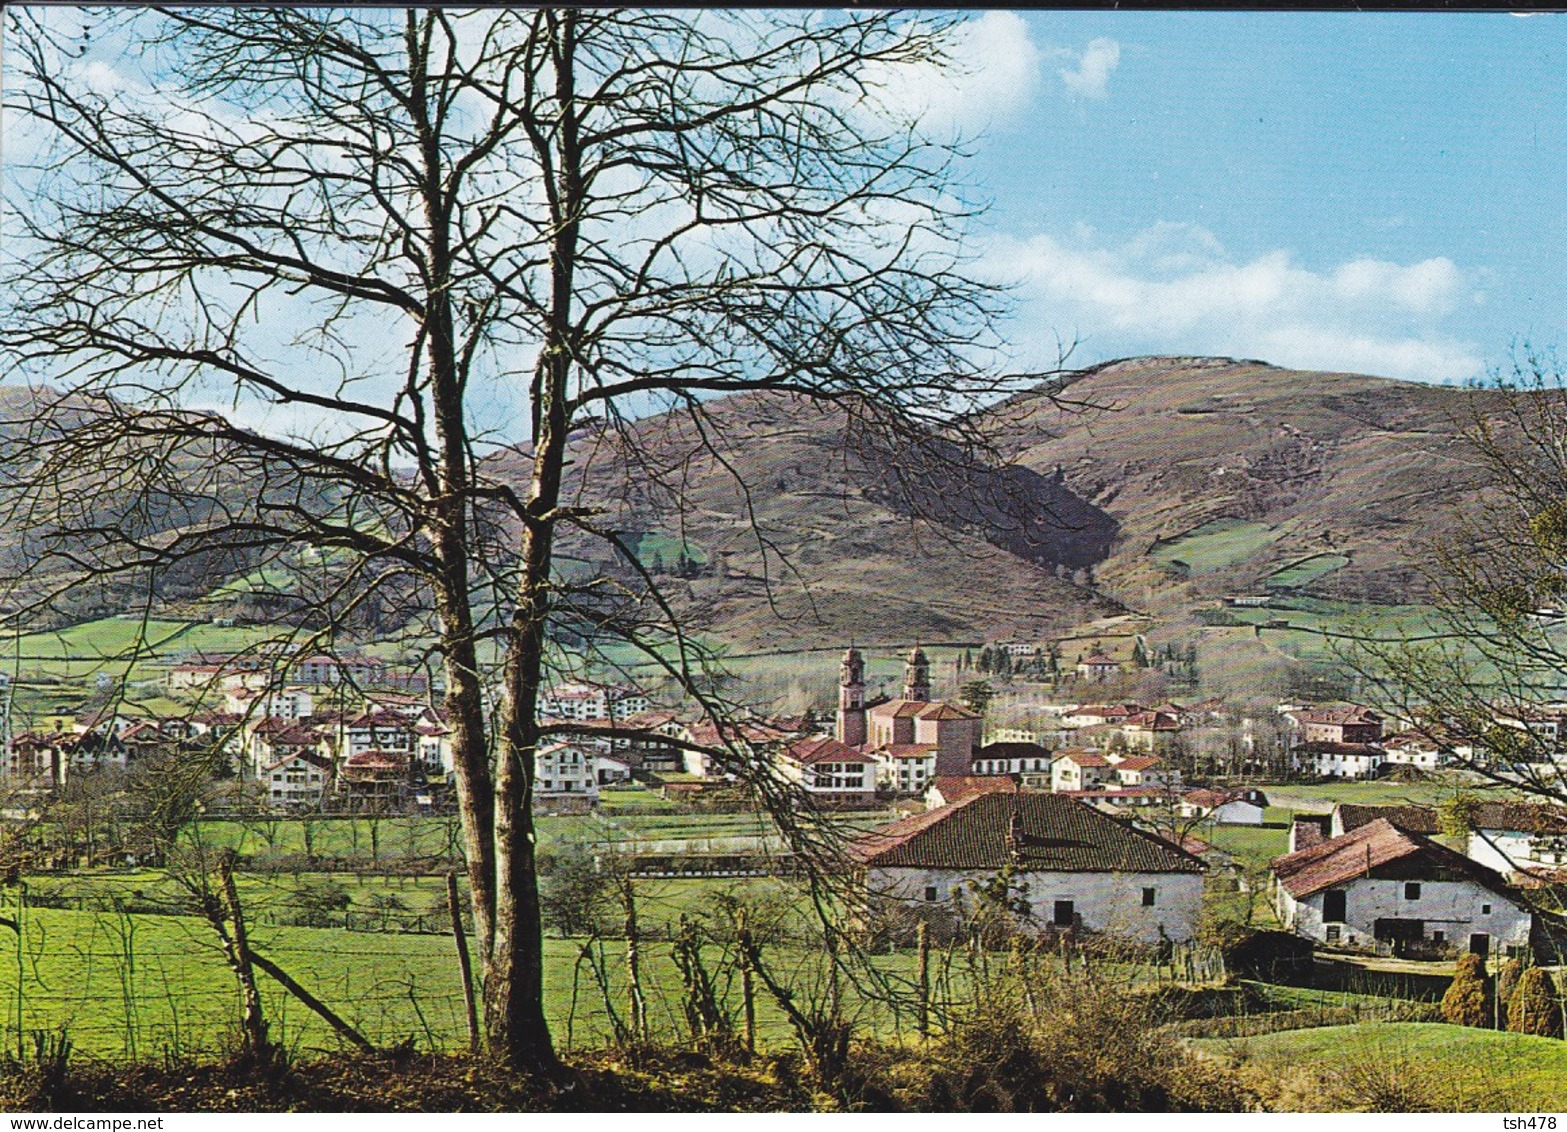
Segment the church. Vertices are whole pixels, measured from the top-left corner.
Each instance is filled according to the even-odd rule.
[[[901,698],[867,701],[864,658],[859,649],[851,647],[844,655],[840,668],[836,739],[846,747],[876,759],[878,784],[901,793],[921,792],[937,775],[970,775],[973,757],[982,740],[983,718],[960,704],[931,699],[930,661],[918,645],[906,657]]]

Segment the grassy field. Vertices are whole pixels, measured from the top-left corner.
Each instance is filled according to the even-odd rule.
[[[1474,1111],[1557,1112],[1567,1109],[1567,1044],[1558,1040],[1432,1023],[1372,1023],[1281,1032],[1239,1039],[1211,1039],[1192,1042],[1194,1047],[1236,1064],[1253,1066],[1281,1087],[1272,1102],[1285,1110]]]
[[[1252,827],[1232,825],[1221,825],[1202,828],[1198,835],[1219,849],[1233,855],[1248,871],[1265,867],[1268,861],[1288,851],[1289,829],[1285,828]]]
[[[193,651],[214,652],[237,652],[277,635],[274,630],[258,627],[218,626],[206,623],[155,619],[144,621],[138,617],[126,616],[99,619],[63,629],[0,639],[0,657],[17,657],[21,678],[43,676],[71,680],[90,679],[101,672],[135,681],[161,678],[168,658]]]
[[[1274,807],[1309,813],[1327,813],[1338,803],[1369,805],[1438,805],[1452,799],[1457,792],[1472,784],[1465,779],[1454,776],[1412,782],[1380,781],[1356,781],[1313,784],[1282,784],[1263,787]]]
[[[1149,557],[1161,567],[1176,568],[1175,563],[1184,563],[1192,575],[1204,574],[1245,561],[1268,546],[1278,534],[1265,524],[1230,518],[1221,518],[1207,522],[1176,538],[1158,543],[1149,553]]]
[[[232,1042],[238,1020],[235,984],[208,926],[196,918],[29,909],[17,951],[10,936],[0,943],[0,1048],[15,1049],[18,971],[22,990],[22,1033],[67,1031],[77,1051],[92,1056],[138,1058],[223,1051]],[[410,1038],[421,1048],[458,1048],[466,1042],[461,989],[451,938],[443,935],[398,935],[262,925],[254,927],[251,945],[326,1002],[375,1043],[387,1045]],[[564,1048],[601,1045],[613,1035],[596,964],[616,1010],[624,1005],[624,946],[612,941],[585,949],[586,940],[548,939],[545,958],[547,1012],[556,1041]],[[330,1028],[264,976],[258,976],[274,1038],[294,1051],[333,1050],[341,1044]],[[681,982],[667,944],[649,942],[642,951],[651,1026],[672,1034],[679,1027]],[[814,969],[812,955],[785,948],[777,952],[777,973],[808,994]],[[890,1037],[902,1027],[884,1003],[855,998],[848,1009],[865,1025]],[[764,1045],[782,1044],[791,1037],[787,1023],[772,1002],[758,998],[758,1037]],[[905,975],[912,959],[904,954],[879,961],[883,969]],[[739,1007],[739,987],[723,979],[718,992],[731,1008]],[[648,904],[648,918],[659,919],[659,904]],[[716,968],[717,948],[710,948],[707,961]]]
[[[1282,567],[1265,579],[1264,585],[1269,589],[1277,588],[1290,589],[1303,587],[1335,572],[1351,562],[1349,557],[1341,554],[1321,553],[1297,560]]]

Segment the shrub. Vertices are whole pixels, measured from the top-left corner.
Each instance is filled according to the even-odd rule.
[[[1255,1106],[1255,1096],[1232,1071],[1189,1052],[1167,1024],[1174,1003],[1160,996],[1129,993],[1131,988],[1085,975],[1060,973],[1049,956],[1017,948],[1005,972],[984,979],[971,1002],[953,1016],[947,1034],[891,1073],[871,1075],[893,1091],[893,1101],[917,1111],[964,1112],[1033,1111],[1246,1111]]]
[[[1563,1033],[1562,1014],[1553,980],[1543,968],[1530,967],[1521,974],[1508,1007],[1507,1019],[1510,1030],[1520,1033],[1559,1038]]]
[[[1482,956],[1465,954],[1458,962],[1454,978],[1442,1000],[1442,1017],[1449,1023],[1478,1027],[1490,1027],[1492,1023],[1491,997]]]

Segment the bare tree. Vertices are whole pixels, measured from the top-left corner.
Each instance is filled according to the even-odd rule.
[[[1563,630],[1567,590],[1567,387],[1555,359],[1524,349],[1509,371],[1470,391],[1466,418],[1458,423],[1464,445],[1462,459],[1481,470],[1486,490],[1472,499],[1455,535],[1436,547],[1427,572],[1433,596],[1430,624],[1396,637],[1366,631],[1354,634],[1338,651],[1366,683],[1369,699],[1409,724],[1450,761],[1494,786],[1558,803],[1567,802],[1567,734],[1558,726],[1567,719],[1567,634]]]
[[[322,10],[278,7],[93,14],[90,43],[131,45],[144,70],[96,83],[79,62],[90,41],[78,16],[7,12],[15,70],[6,98],[40,155],[16,175],[18,236],[9,243],[3,341],[18,372],[54,390],[5,447],[15,476],[38,486],[7,519],[28,534],[22,614],[192,596],[216,574],[259,570],[301,648],[329,645],[357,625],[414,622],[428,632],[444,685],[491,1049],[517,1066],[550,1069],[531,805],[540,690],[557,664],[584,649],[621,664],[627,647],[719,723],[727,765],[772,804],[788,834],[810,839],[810,808],[790,805],[760,759],[734,741],[738,704],[722,694],[708,657],[675,615],[668,578],[646,569],[608,503],[682,498],[683,450],[719,451],[714,395],[766,393],[833,405],[874,441],[886,483],[916,484],[938,435],[942,458],[960,467],[973,439],[965,410],[1035,379],[997,377],[988,365],[999,296],[966,270],[959,239],[970,210],[952,176],[957,146],[931,137],[897,105],[899,86],[943,65],[949,19],[879,13]],[[655,450],[638,423],[661,411],[676,443]],[[590,570],[563,569],[562,550],[584,547]],[[729,468],[752,516],[745,466]]]

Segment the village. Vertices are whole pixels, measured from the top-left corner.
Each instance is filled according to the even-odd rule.
[[[1031,726],[1001,726],[987,717],[990,683],[957,681],[962,697],[934,698],[931,660],[918,645],[901,654],[901,686],[872,686],[863,649],[850,646],[838,663],[835,714],[697,720],[629,683],[562,682],[544,691],[531,803],[538,818],[591,814],[634,794],[698,816],[755,810],[743,781],[758,769],[799,805],[844,819],[845,867],[863,878],[868,891],[951,933],[977,888],[1004,869],[1019,893],[1018,927],[1049,939],[1107,937],[1156,948],[1201,937],[1218,893],[1249,893],[1259,919],[1329,952],[1444,962],[1462,954],[1560,964],[1560,912],[1552,887],[1567,859],[1567,813],[1517,794],[1478,793],[1460,768],[1481,765],[1472,749],[1453,749],[1413,719],[1394,723],[1364,706],[1278,703],[1268,719],[1234,712],[1223,702],[1095,703],[1094,694],[1116,686],[1125,663],[1091,650],[1026,713]],[[159,847],[66,827],[50,818],[50,803],[95,784],[106,801],[142,766],[212,759],[204,818],[417,817],[452,813],[452,754],[444,712],[428,688],[364,654],[290,656],[281,653],[177,658],[166,666],[168,694],[218,708],[159,719],[123,703],[7,736],[2,767],[7,819],[30,846],[29,867],[59,871],[162,865]],[[787,874],[789,851],[718,856],[690,842],[642,866],[682,876]],[[1441,787],[1464,804],[1361,804],[1355,784],[1392,781]],[[1496,724],[1554,740],[1564,717],[1498,709]],[[1494,769],[1522,780],[1555,770],[1540,764]],[[1278,805],[1308,783],[1310,807]]]

